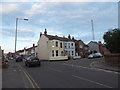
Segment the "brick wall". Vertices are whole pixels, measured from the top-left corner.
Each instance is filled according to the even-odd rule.
[[[115,53],[113,54],[108,54],[104,55],[105,61],[106,62],[109,64],[114,65],[120,66],[120,53]]]

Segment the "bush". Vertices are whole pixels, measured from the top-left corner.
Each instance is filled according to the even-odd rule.
[[[120,29],[113,29],[111,30],[110,30],[103,35],[103,38],[106,46],[111,52],[112,53],[120,53]]]

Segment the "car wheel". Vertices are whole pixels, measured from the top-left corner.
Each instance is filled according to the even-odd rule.
[[[38,66],[40,66],[42,64],[39,62]]]
[[[37,65],[40,66],[40,63]]]

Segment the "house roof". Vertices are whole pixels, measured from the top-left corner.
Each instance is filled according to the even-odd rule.
[[[26,51],[31,50],[36,47],[38,46],[33,46],[35,47],[32,47],[25,49]],[[17,53],[24,52],[24,49],[20,50],[18,50]]]
[[[82,42],[84,45],[84,46],[89,47],[89,46],[85,44],[82,40],[75,40],[76,43]]]
[[[50,35],[46,35],[46,37],[50,40],[54,40],[67,41],[74,41],[72,39],[64,38],[66,37],[61,37]]]
[[[37,47],[36,45],[35,47],[31,47],[26,49],[27,50],[25,51],[30,50],[34,48]]]
[[[90,43],[93,43],[99,45],[106,46],[104,44],[94,41],[90,41],[87,45],[89,46]]]

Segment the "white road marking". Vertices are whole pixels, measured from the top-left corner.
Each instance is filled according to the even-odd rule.
[[[113,88],[113,87],[99,83],[99,82],[94,81],[81,77],[74,75],[72,75],[73,77],[78,78],[82,80],[83,80],[93,83],[103,86],[109,88]]]
[[[118,72],[107,70],[95,68],[93,68],[81,66],[70,64],[69,64],[64,63],[60,65],[65,65],[73,67],[82,68],[93,70],[100,71],[108,72],[109,73],[120,74],[119,72]]]
[[[49,67],[48,68],[54,71],[61,72],[62,72],[62,71]]]

